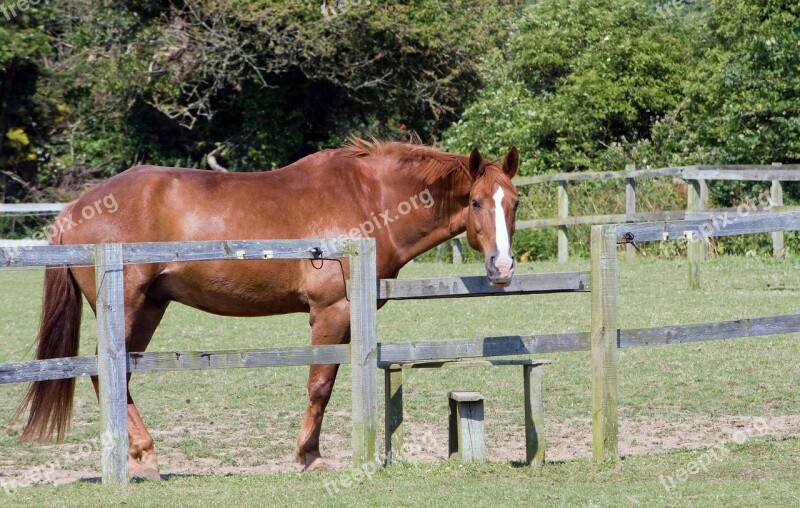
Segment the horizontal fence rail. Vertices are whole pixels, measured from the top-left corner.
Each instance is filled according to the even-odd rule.
[[[67,207],[69,203],[28,203],[12,204],[0,203],[0,215],[5,214],[33,215],[42,214],[55,214],[59,213]]]
[[[127,373],[151,373],[172,371],[303,366],[318,364],[347,364],[350,360],[350,345],[339,345],[284,347],[234,350],[127,353]],[[384,368],[390,365],[424,361],[523,355],[533,355],[562,352],[587,351],[591,349],[588,332],[561,333],[490,337],[474,339],[436,340],[378,344],[378,367]],[[617,330],[617,348],[688,344],[696,342],[800,333],[800,315],[784,315],[769,317],[746,318],[726,321]],[[0,364],[0,384],[50,380],[91,376],[97,375],[97,356],[79,357]]]
[[[678,176],[688,180],[717,180],[766,181],[778,180],[785,181],[800,181],[800,164],[787,164],[785,165],[705,165],[674,167],[635,170],[630,172],[622,171],[557,173],[515,178],[514,182],[516,186],[523,186],[562,181],[573,182],[608,180],[630,178],[647,178],[673,176]]]
[[[686,239],[689,232],[700,237],[717,237],[800,230],[800,212],[779,212],[768,214],[760,214],[732,217],[727,214],[720,214],[710,219],[657,223],[621,224],[611,226],[617,235],[619,243],[624,243],[626,234],[631,234],[634,242],[651,242],[656,241]]]
[[[348,240],[301,239],[299,240],[224,240],[216,241],[133,243],[123,244],[123,264],[167,263],[176,262],[238,260],[297,259],[337,258],[349,255]],[[0,249],[0,267],[17,267],[79,265],[94,265],[94,245],[79,245],[25,246]]]
[[[235,350],[158,352],[127,353],[127,373],[149,373],[184,370],[201,370],[295,366],[305,366],[319,364],[347,364],[350,360],[350,344],[336,345],[268,348]],[[0,384],[72,378],[97,375],[97,357],[93,356],[79,357],[0,364]]]
[[[551,273],[515,275],[507,287],[492,287],[486,276],[476,276],[427,279],[383,279],[378,282],[378,299],[397,300],[487,296],[574,292],[585,292],[589,290],[589,272],[565,272],[561,273]]]
[[[12,240],[0,239],[0,248],[15,248],[37,246],[46,246],[50,244],[45,240],[34,240],[30,239],[16,240]]]
[[[619,330],[618,335],[618,347],[622,348],[646,346],[679,344],[738,338],[800,333],[800,315],[783,315],[783,316],[748,318],[728,321],[683,325],[674,325],[650,328]]]
[[[404,363],[421,361],[520,355],[528,355],[558,352],[589,350],[588,333],[577,332],[575,333],[565,333],[493,337],[474,339],[450,340],[436,340],[389,344],[381,344],[378,351],[378,362],[381,367]]]

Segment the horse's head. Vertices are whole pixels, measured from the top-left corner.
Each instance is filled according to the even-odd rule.
[[[502,167],[493,162],[483,160],[477,149],[472,150],[469,162],[469,169],[472,179],[472,185],[470,189],[467,222],[467,236],[470,246],[483,254],[488,278],[493,286],[505,286],[510,283],[515,267],[514,256],[511,250],[511,241],[515,228],[515,216],[518,204],[518,196],[511,179],[517,172],[519,160],[519,153],[513,146],[503,160]]]

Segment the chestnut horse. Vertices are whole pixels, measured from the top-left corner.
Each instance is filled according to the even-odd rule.
[[[483,254],[488,278],[494,285],[508,285],[515,270],[511,243],[518,197],[511,179],[518,169],[518,151],[513,147],[501,162],[485,161],[475,149],[469,157],[449,154],[428,146],[354,139],[344,148],[316,153],[279,170],[260,173],[221,173],[198,170],[147,166],[135,167],[105,181],[74,202],[58,218],[67,225],[50,243],[75,244],[254,239],[328,238],[367,233],[376,239],[378,278],[395,278],[402,267],[416,256],[465,231],[470,245]],[[172,300],[214,314],[229,316],[260,316],[299,312],[309,313],[313,345],[349,343],[349,305],[344,291],[342,268],[338,263],[326,263],[316,270],[309,260],[256,260],[142,264],[124,266],[124,302],[126,345],[129,352],[144,352]],[[94,269],[87,267],[52,267],[45,272],[43,312],[37,347],[37,359],[77,356],[82,293],[95,311],[96,299]],[[70,424],[75,379],[32,383],[20,410],[31,406],[23,438],[62,440]],[[338,365],[312,365],[308,381],[308,404],[294,455],[306,471],[323,465],[318,446],[324,410],[329,400],[337,373]],[[160,472],[153,441],[128,391],[129,464],[131,476],[158,478]],[[77,223],[77,212],[110,196],[119,208]],[[343,269],[347,278],[350,267],[345,261]]]

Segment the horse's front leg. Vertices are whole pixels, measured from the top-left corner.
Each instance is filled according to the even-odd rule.
[[[338,370],[338,365],[312,365],[310,370],[307,388],[309,398],[306,412],[298,439],[295,457],[298,462],[303,465],[304,472],[326,467],[326,463],[322,460],[319,448],[319,438],[325,409],[330,399]],[[343,299],[335,304],[320,308],[311,308],[310,322],[312,329],[312,345],[326,345],[347,343],[350,339],[350,326],[349,303]]]

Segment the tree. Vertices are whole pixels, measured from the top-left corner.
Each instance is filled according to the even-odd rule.
[[[6,178],[13,197],[26,197],[20,186],[46,191],[54,199],[68,199],[90,180],[107,177],[138,163],[203,167],[205,155],[220,145],[225,164],[233,170],[263,170],[283,165],[323,147],[336,146],[350,133],[399,139],[413,129],[428,141],[454,121],[482,82],[477,67],[481,55],[503,41],[508,15],[514,8],[501,0],[412,0],[401,2],[342,0],[321,3],[290,0],[135,0],[131,2],[75,0],[68,2],[41,2],[32,16],[0,33],[0,65],[6,66],[6,52],[20,52],[7,67],[17,69],[17,81],[4,83],[2,101],[29,101],[18,119],[9,120],[13,107],[4,107],[0,169],[14,176]],[[30,52],[14,41],[31,37]],[[36,154],[27,165],[19,165],[20,157]],[[33,83],[26,93],[22,81]]]
[[[451,149],[464,150],[477,138],[493,152],[499,153],[511,143],[521,147],[524,174],[559,171],[618,169],[631,159],[642,158],[637,149],[649,141],[651,129],[656,121],[676,108],[682,98],[682,79],[689,70],[694,55],[692,30],[685,23],[665,18],[643,3],[630,0],[556,0],[536,3],[527,7],[505,51],[496,51],[485,61],[486,86],[475,103],[467,108],[461,120],[445,134],[444,141]]]
[[[0,15],[7,17],[0,26],[0,89],[4,90],[0,98],[0,169],[5,177],[0,182],[11,181],[0,189],[0,197],[10,194],[24,193],[30,190],[27,180],[33,175],[38,157],[33,145],[40,132],[37,128],[45,115],[43,111],[49,106],[38,91],[41,59],[50,54],[49,37],[34,28],[40,20],[41,11],[35,7],[26,11],[3,11]],[[14,168],[14,173],[8,170]]]
[[[717,0],[713,2],[714,9],[708,14],[708,29],[703,56],[693,72],[688,75],[684,87],[685,101],[654,132],[662,150],[672,153],[675,161],[681,163],[767,164],[774,161],[793,162],[800,160],[800,40],[800,5],[796,2],[769,1]]]

